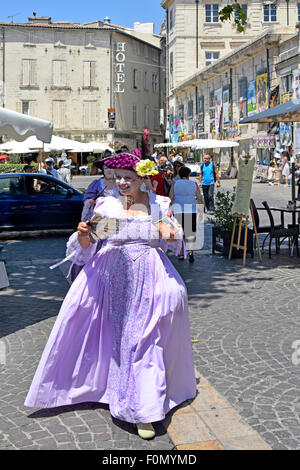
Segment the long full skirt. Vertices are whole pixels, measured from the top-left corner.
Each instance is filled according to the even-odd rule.
[[[48,408],[87,402],[108,403],[112,416],[131,423],[161,421],[173,407],[195,396],[196,386],[190,337],[186,289],[180,276],[164,252],[159,248],[143,245],[107,246],[101,249],[84,267],[72,285],[64,301],[42,356],[24,405],[31,407]]]

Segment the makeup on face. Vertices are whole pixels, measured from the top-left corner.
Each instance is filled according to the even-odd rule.
[[[135,173],[135,172],[129,170],[121,169],[120,170],[116,169],[115,172],[115,177],[116,183],[120,191],[123,192],[136,193],[140,190],[141,180]]]

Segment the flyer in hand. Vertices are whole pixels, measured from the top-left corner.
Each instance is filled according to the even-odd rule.
[[[91,227],[91,238],[96,242],[100,240],[104,240],[111,236],[116,234],[119,230],[120,226],[120,220],[112,218],[104,218],[97,214],[95,214],[90,221],[89,224]]]

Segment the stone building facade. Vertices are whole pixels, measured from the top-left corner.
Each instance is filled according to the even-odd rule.
[[[167,109],[169,117],[169,140],[210,137],[237,140],[241,144],[237,151],[218,152],[216,159],[224,170],[232,165],[239,153],[254,153],[259,161],[264,158],[271,146],[275,144],[275,137],[270,136],[268,125],[247,124],[240,125],[240,120],[246,116],[288,99],[293,95],[291,74],[288,65],[291,56],[295,67],[299,60],[297,47],[298,33],[296,25],[300,16],[300,2],[290,1],[267,2],[263,1],[240,2],[247,13],[249,22],[244,33],[238,33],[234,22],[221,23],[213,13],[231,2],[225,1],[214,2],[210,1],[165,0],[161,5],[167,9],[168,22],[167,51],[168,62]],[[189,47],[190,53],[182,59],[180,51],[182,47]],[[209,63],[208,59],[214,59],[208,52],[219,52],[217,57]],[[199,19],[197,29],[195,16],[198,10]],[[282,68],[285,74],[288,78],[282,78]],[[285,68],[283,59],[288,60]],[[173,60],[173,66],[169,63]]]
[[[150,147],[161,140],[160,113],[163,90],[160,85],[164,82],[164,67],[161,61],[160,35],[154,35],[154,25],[135,23],[134,29],[113,25],[109,22],[96,21],[81,25],[67,22],[52,23],[50,17],[28,18],[28,23],[0,23],[0,43],[1,105],[16,111],[53,121],[55,134],[84,142],[93,141],[111,143],[122,141],[131,148],[141,145],[141,138],[145,127],[150,129]]]

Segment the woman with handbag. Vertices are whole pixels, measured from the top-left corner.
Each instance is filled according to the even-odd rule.
[[[169,411],[183,402],[196,396],[196,388],[189,326],[186,288],[184,283],[165,253],[169,249],[178,254],[182,243],[182,230],[170,216],[170,199],[140,190],[144,178],[155,174],[154,163],[146,160],[142,161],[130,154],[121,154],[106,161],[106,166],[113,169],[120,194],[120,198],[106,197],[97,199],[95,211],[99,219],[112,226],[100,250],[96,254],[96,243],[92,242],[91,235],[96,236],[97,228],[92,233],[90,224],[81,221],[67,248],[74,260],[84,265],[66,297],[44,351],[25,402],[26,406],[48,408],[84,402],[108,403],[113,417],[136,425],[139,436],[145,440],[155,437],[155,431],[151,423],[163,420]]]
[[[174,215],[179,223],[182,227],[189,254],[189,260],[192,264],[194,260],[193,248],[196,240],[197,226],[197,204],[203,204],[203,200],[198,185],[194,181],[190,181],[189,179],[191,172],[190,168],[184,166],[179,169],[180,180],[176,181],[170,192],[170,198],[173,204],[172,208]],[[183,247],[178,259],[183,260],[184,258]]]

